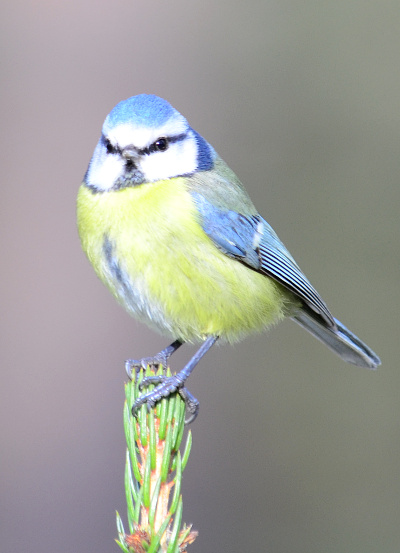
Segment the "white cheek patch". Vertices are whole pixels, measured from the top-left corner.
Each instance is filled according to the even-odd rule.
[[[90,164],[86,180],[89,185],[104,191],[111,189],[114,185],[115,182],[123,173],[124,168],[123,163],[119,155],[100,155],[96,156],[96,151]]]
[[[197,167],[197,145],[195,139],[189,135],[181,141],[171,144],[167,150],[163,152],[155,152],[143,158],[140,165],[140,169],[145,176],[145,180],[152,181],[161,180],[187,174],[193,173]]]

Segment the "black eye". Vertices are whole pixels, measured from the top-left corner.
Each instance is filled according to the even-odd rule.
[[[107,153],[110,154],[115,153],[116,151],[116,150],[109,140],[106,140],[106,145]]]
[[[154,143],[154,147],[156,151],[165,151],[168,147],[168,140],[165,138],[160,138]]]

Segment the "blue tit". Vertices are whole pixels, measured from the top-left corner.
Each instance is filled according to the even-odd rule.
[[[77,216],[79,233],[83,249],[99,277],[123,307],[132,315],[176,340],[151,360],[166,364],[170,355],[185,342],[201,343],[199,350],[181,371],[170,377],[160,377],[154,391],[142,395],[134,406],[134,410],[144,403],[151,405],[177,391],[186,399],[189,411],[195,416],[199,404],[184,387],[187,378],[200,359],[216,341],[235,342],[252,333],[262,331],[288,316],[311,333],[347,362],[374,370],[380,363],[379,356],[335,318],[269,224],[258,213],[240,181],[207,141],[194,130],[183,116],[166,101],[154,95],[141,94],[120,102],[105,119],[101,134],[78,194]],[[128,373],[136,366],[147,363],[150,357],[139,361],[127,360]]]

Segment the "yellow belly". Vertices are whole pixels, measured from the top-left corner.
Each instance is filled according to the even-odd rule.
[[[159,330],[184,341],[198,341],[209,335],[217,335],[228,341],[234,341],[249,333],[259,331],[282,318],[286,313],[290,297],[275,281],[249,268],[219,251],[202,229],[191,196],[186,188],[184,177],[109,192],[95,193],[82,184],[78,197],[78,226],[83,248],[101,280],[106,284],[120,303],[133,315]]]

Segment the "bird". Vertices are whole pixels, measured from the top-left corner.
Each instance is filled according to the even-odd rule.
[[[288,316],[325,344],[346,362],[371,369],[379,367],[380,359],[372,350],[333,316],[327,306],[270,225],[258,212],[238,178],[212,147],[169,102],[153,94],[139,94],[118,103],[106,117],[100,137],[79,190],[77,202],[77,224],[82,247],[98,276],[129,314],[174,340],[168,347],[152,357],[126,361],[128,376],[150,363],[167,366],[171,355],[185,342],[201,345],[186,365],[174,375],[149,376],[142,381],[142,388],[155,383],[154,389],[141,395],[132,407],[133,414],[145,403],[150,408],[163,398],[177,392],[185,399],[190,422],[197,416],[199,403],[185,387],[186,380],[205,353],[217,342],[234,343],[253,333],[261,332]]]

